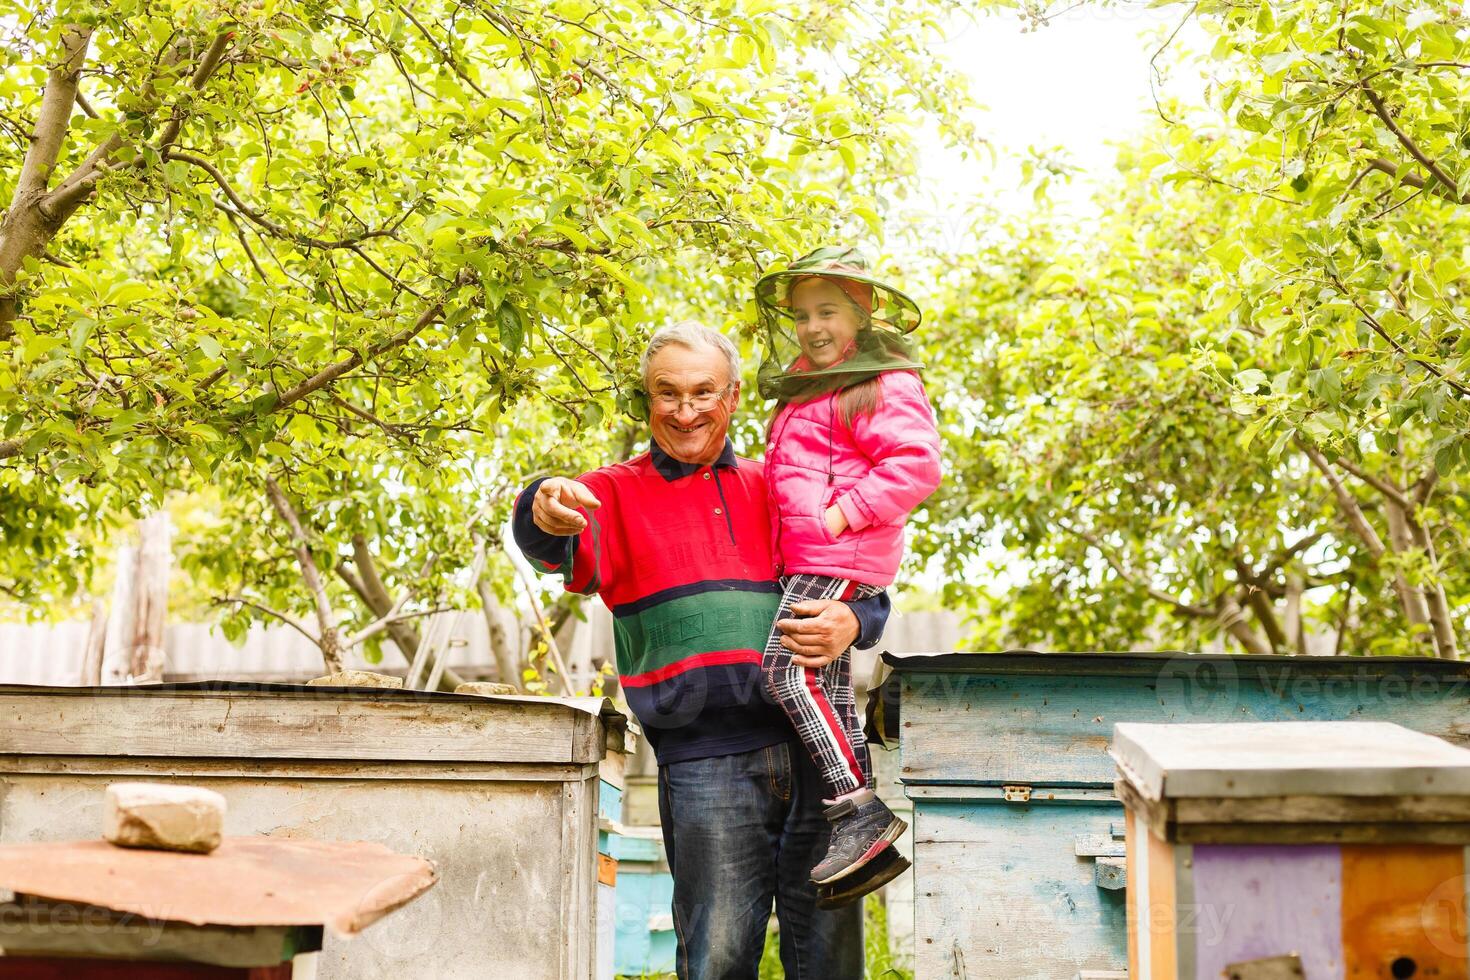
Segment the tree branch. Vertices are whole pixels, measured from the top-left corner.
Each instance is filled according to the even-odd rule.
[[[1437,181],[1429,182],[1416,174],[1410,173],[1399,176],[1398,167],[1391,161],[1381,157],[1376,157],[1368,161],[1365,169],[1358,179],[1372,171],[1377,171],[1396,178],[1402,184],[1424,190],[1430,193],[1457,204],[1470,203],[1470,201],[1460,198],[1454,189],[1447,189]]]
[[[1362,541],[1375,563],[1390,551],[1369,523],[1359,504],[1320,451],[1297,435],[1293,441],[1326,477],[1350,527]],[[1394,588],[1411,631],[1429,624],[1429,612],[1423,594],[1412,585],[1402,569],[1395,569],[1393,573]],[[1397,505],[1391,500],[1385,504],[1390,514],[1392,531],[1392,516]],[[1433,635],[1422,637],[1433,645]]]
[[[451,611],[451,607],[436,607],[431,609],[401,614],[394,612],[377,620],[344,641],[344,649],[350,649],[360,644],[399,623],[413,619]],[[406,592],[399,604],[401,606],[410,596]]]
[[[1470,396],[1470,390],[1447,376],[1431,363],[1423,360],[1407,350],[1392,337],[1377,319],[1348,289],[1345,283],[1335,273],[1329,272],[1328,277],[1341,294],[1349,300],[1372,329],[1397,352],[1417,364],[1429,373],[1449,385],[1462,395]]]
[[[303,578],[312,595],[321,632],[320,644],[323,649],[324,657],[328,659],[328,673],[340,669],[340,661],[335,667],[330,661],[336,650],[328,651],[328,645],[335,648],[336,630],[335,617],[316,563],[310,552],[310,542],[294,508],[274,478],[267,476],[265,480],[265,490],[273,507],[288,527],[292,540],[294,553]]]
[[[1436,486],[1439,479],[1439,474],[1437,468],[1431,464],[1426,471],[1415,484],[1413,490],[1413,499],[1416,506],[1421,506],[1425,505]]]
[[[412,589],[406,591],[383,615],[346,641],[346,648],[350,648],[381,632],[396,623],[442,610],[438,609],[422,612],[400,615],[401,608],[411,599]],[[353,536],[354,555],[365,580],[370,576],[376,587],[386,599],[387,594],[366,546],[365,538],[359,533]],[[431,553],[413,581],[420,582],[426,578],[437,560],[437,555]]]
[[[1269,652],[1278,654],[1287,642],[1287,636],[1277,619],[1273,604],[1267,592],[1257,583],[1255,574],[1238,556],[1234,561],[1238,579],[1243,585],[1246,601],[1255,617],[1262,625],[1271,648]]]
[[[1129,584],[1144,591],[1152,598],[1168,605],[1185,614],[1200,618],[1216,618],[1216,612],[1211,609],[1182,602],[1173,596],[1141,581],[1117,559],[1105,545],[1094,534],[1060,523],[1063,530],[1073,534],[1096,549],[1120,577]]]
[[[1396,504],[1406,509],[1410,507],[1410,502],[1404,494],[1403,490],[1391,481],[1368,472],[1364,470],[1346,458],[1341,456],[1334,460],[1336,465],[1346,470],[1364,482],[1378,490]]]
[[[1430,585],[1422,590],[1425,600],[1427,613],[1434,635],[1436,651],[1442,659],[1459,660],[1457,632],[1455,628],[1453,612],[1448,602],[1442,578],[1439,572],[1438,561],[1432,538],[1427,531],[1410,513],[1405,513],[1405,522],[1413,544],[1425,553],[1431,572]]]
[[[56,214],[70,214],[115,162],[114,156],[127,145],[120,129],[112,133],[90,153],[86,159],[67,177],[45,203],[46,210]],[[190,87],[199,92],[219,65],[234,31],[226,31],[216,36],[190,79]],[[183,119],[175,116],[166,124],[156,145],[160,152],[166,152],[177,138],[182,126]],[[180,40],[159,60],[159,67],[169,69],[179,64],[190,51],[190,46]],[[144,99],[154,94],[156,77],[144,85]],[[140,155],[133,160],[133,165],[142,164]]]
[[[353,536],[353,563],[359,571],[355,575],[345,560],[339,561],[336,567],[337,574],[375,615],[386,616],[396,604],[390,597],[377,569],[364,537],[359,534]],[[387,624],[389,635],[405,661],[411,662],[420,645],[420,634],[405,619],[400,618]],[[459,684],[464,683],[464,677],[446,667],[441,676],[439,690],[452,692]]]
[[[36,122],[33,127],[9,208],[0,212],[0,340],[7,340],[13,333],[13,323],[19,312],[18,298],[10,291],[26,258],[41,255],[60,225],[44,208],[46,191],[66,137],[78,90],[80,76],[92,35],[92,29],[73,25],[63,28],[61,59],[49,72]],[[0,455],[3,459],[16,453],[17,449]]]
[[[392,5],[409,20],[439,56],[444,63],[480,97],[487,100],[491,97],[484,91],[463,71],[450,52],[440,46],[429,31],[413,14],[405,5],[396,3]]]
[[[209,78],[215,73],[235,33],[232,29],[218,34],[211,43],[190,79],[190,86],[195,92],[202,91]],[[168,150],[177,139],[183,124],[183,116],[175,114],[166,125],[154,147],[161,152]]]
[[[207,160],[186,152],[170,150],[166,158],[187,163],[204,171],[226,195],[238,212],[263,229],[277,237],[303,246],[324,249],[350,249],[364,241],[391,235],[391,231],[380,229],[349,238],[330,240],[320,239],[294,231],[272,220],[250,206],[243,200],[220,170]]]
[[[415,323],[384,341],[370,347],[366,355],[356,352],[324,369],[281,394],[266,409],[267,413],[279,410],[330,384],[357,367],[389,351],[406,344],[436,320],[442,311],[444,301],[440,300],[421,314]]]
[[[1445,172],[1435,160],[1427,155],[1397,124],[1382,98],[1370,86],[1362,85],[1362,91],[1371,104],[1375,113],[1404,148],[1453,196],[1457,203],[1464,203],[1459,200],[1458,183]]]
[[[1308,533],[1292,544],[1288,545],[1279,553],[1267,560],[1260,573],[1255,576],[1254,583],[1267,588],[1274,573],[1297,555],[1310,547],[1325,536],[1325,532],[1319,532]]]
[[[1238,640],[1248,653],[1261,655],[1274,653],[1273,648],[1250,628],[1245,618],[1245,612],[1231,594],[1227,591],[1217,597],[1214,618],[1221,628]]]
[[[298,631],[315,645],[320,646],[319,638],[311,634],[304,624],[294,617],[240,596],[225,596],[214,599],[215,605],[237,604],[247,606],[281,621]]]
[[[405,438],[405,433],[400,427],[386,422],[370,412],[351,403],[334,393],[331,397],[333,402],[353,415],[377,427],[387,436],[397,438]]]
[[[1381,538],[1369,523],[1360,506],[1320,450],[1305,441],[1297,434],[1292,440],[1324,475],[1350,527],[1363,542],[1372,557],[1376,560],[1382,557],[1387,550]]]

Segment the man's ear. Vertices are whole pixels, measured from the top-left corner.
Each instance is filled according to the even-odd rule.
[[[738,407],[739,403],[741,388],[740,380],[736,380],[733,384],[731,392],[732,404],[732,411]]]

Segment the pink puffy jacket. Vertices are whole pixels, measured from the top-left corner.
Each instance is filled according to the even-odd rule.
[[[892,584],[902,557],[906,516],[936,489],[941,479],[940,442],[930,403],[916,371],[890,371],[879,374],[880,399],[876,410],[844,426],[837,405],[837,393],[783,406],[772,425],[764,460],[772,516],[773,548],[780,575],[810,573],[850,579],[877,587]],[[825,524],[824,511],[834,502],[841,508],[850,526],[834,539]]]

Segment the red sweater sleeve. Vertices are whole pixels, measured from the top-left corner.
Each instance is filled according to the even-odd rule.
[[[562,537],[547,534],[532,524],[529,517],[529,498],[542,481],[537,481],[523,491],[517,502],[513,531],[518,544],[532,566],[544,573],[560,573],[566,590],[582,594],[596,594],[613,582],[615,572],[611,557],[614,551],[608,538],[609,533],[617,533],[618,500],[615,481],[601,469],[578,476],[577,480],[593,492],[602,506],[590,512],[582,508],[576,509],[589,523],[579,534]]]

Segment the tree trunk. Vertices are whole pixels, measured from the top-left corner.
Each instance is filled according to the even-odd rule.
[[[351,569],[344,560],[336,566],[337,574],[367,606],[376,619],[385,616],[393,609],[394,601],[388,593],[365,541],[360,535],[353,538],[354,556]],[[401,621],[390,624],[387,628],[388,635],[406,663],[410,665],[420,645],[421,636],[413,622]],[[464,678],[446,667],[441,676],[438,690],[452,692],[456,686],[464,682]]]
[[[163,676],[165,655],[164,634],[166,625],[168,578],[171,565],[171,524],[167,512],[157,512],[137,523],[138,543],[120,546],[116,561],[116,577],[109,615],[104,612],[94,613],[93,630],[104,634],[103,644],[98,654],[98,683],[112,685],[160,682]],[[89,636],[89,655],[93,638]],[[105,631],[99,627],[105,619]]]
[[[0,340],[10,338],[18,311],[18,305],[11,288],[25,259],[40,256],[71,212],[48,212],[44,207],[52,174],[67,133],[93,28],[69,25],[62,29],[60,57],[49,74],[26,154],[9,207],[0,221]]]
[[[1279,653],[1287,645],[1290,632],[1282,628],[1276,617],[1272,600],[1263,589],[1253,585],[1248,587],[1248,603],[1257,620],[1261,623],[1273,653]]]
[[[1225,594],[1216,601],[1217,622],[1243,645],[1247,653],[1268,655],[1273,652],[1268,642],[1249,627],[1244,610],[1232,596]]]
[[[1448,603],[1442,580],[1437,570],[1437,557],[1432,540],[1424,528],[1412,517],[1407,522],[1409,532],[1415,545],[1424,552],[1434,576],[1432,585],[1424,591],[1429,615],[1434,634],[1438,654],[1442,659],[1459,660],[1457,636],[1452,613]]]
[[[1308,654],[1302,614],[1302,600],[1304,589],[1304,583],[1300,574],[1290,571],[1286,572],[1286,592],[1283,631],[1288,642],[1302,655]]]
[[[1411,583],[1404,571],[1394,571],[1395,589],[1405,609],[1407,618],[1415,636],[1433,647],[1437,655],[1445,656],[1439,645],[1438,633],[1431,624],[1429,609],[1424,589]],[[1402,555],[1416,548],[1409,526],[1409,520],[1404,508],[1392,499],[1385,498],[1383,502],[1389,530],[1389,541],[1393,552]]]
[[[1298,437],[1295,442],[1326,477],[1348,525],[1364,544],[1376,563],[1388,554],[1399,550],[1394,531],[1395,523],[1406,524],[1406,516],[1402,507],[1385,493],[1383,497],[1390,527],[1390,545],[1385,545],[1372,526],[1356,500],[1342,482],[1320,450]],[[1393,583],[1413,636],[1431,649],[1435,650],[1435,637],[1428,627],[1429,621],[1428,609],[1422,594],[1415,591],[1402,571],[1395,571]]]
[[[323,629],[320,638],[319,647],[323,660],[325,674],[334,674],[342,671],[344,667],[340,633],[334,626]]]
[[[123,685],[128,683],[131,664],[130,645],[135,632],[132,618],[136,611],[134,596],[136,581],[137,548],[132,545],[123,545],[118,548],[115,563],[115,580],[101,661],[100,683],[104,685]]]
[[[169,572],[171,565],[171,522],[167,511],[160,511],[139,522],[140,546],[137,555],[136,572],[137,584],[134,591],[135,608],[131,618],[132,628],[131,648],[129,652],[129,672],[134,683],[156,683],[162,681],[165,664],[165,636]]]
[[[481,603],[491,650],[495,660],[500,682],[513,685],[519,690],[522,680],[519,659],[512,647],[501,617],[502,608],[495,596],[487,576],[482,572],[475,585]]]
[[[96,686],[101,684],[102,664],[107,632],[108,616],[107,606],[100,598],[93,602],[93,612],[85,648],[79,682],[81,686]]]

